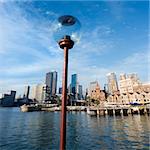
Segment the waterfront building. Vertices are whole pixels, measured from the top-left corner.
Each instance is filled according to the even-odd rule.
[[[104,89],[107,94],[109,92],[108,88],[108,84],[104,84]]]
[[[99,85],[97,81],[95,82],[91,82],[91,88],[89,89],[91,89],[90,93],[90,97],[91,99],[98,100],[101,105],[106,99],[106,94],[104,90],[101,90]]]
[[[82,85],[78,85],[77,91],[78,95],[78,99],[81,100],[83,98],[83,94]]]
[[[68,95],[72,94],[72,88],[70,83],[67,90],[68,91]]]
[[[47,88],[47,91],[46,89],[48,96],[49,94],[49,97],[56,95],[57,89],[57,73],[55,70],[54,72],[50,72],[46,73],[46,79],[45,83]]]
[[[77,84],[78,82],[77,78],[77,74],[72,74],[71,77],[71,92],[74,96],[75,100],[77,97]]]
[[[120,92],[121,94],[126,93],[133,93],[134,87],[134,86],[138,86],[140,83],[139,78],[138,80],[137,74],[131,74],[127,75],[125,74],[121,74],[120,77],[119,86]]]
[[[46,84],[39,84],[35,86],[32,88],[32,99],[34,99],[39,102],[41,102],[45,101],[45,96],[46,94],[44,89],[46,88]]]
[[[117,91],[112,94],[108,94],[107,96],[107,100],[108,102],[116,105],[121,104],[122,104],[122,101],[119,89],[118,91]]]
[[[4,94],[1,100],[1,105],[5,107],[10,107],[14,106],[15,97],[16,95],[16,91],[11,91],[11,93],[9,94]]]
[[[35,85],[31,87],[31,99],[33,99],[34,100],[36,96],[36,85]]]
[[[92,82],[90,82],[90,88],[89,86],[88,96],[91,96],[93,90],[95,90],[96,86],[97,88],[98,82],[96,81]]]
[[[62,86],[61,88],[60,86],[59,91],[59,92],[57,93],[62,94]]]
[[[25,86],[25,89],[23,97],[27,99],[29,98],[30,88],[30,86]]]
[[[150,83],[141,84],[143,83],[140,84],[135,86],[134,87],[134,91],[133,95],[132,93],[134,102],[141,103],[145,104],[150,103]]]
[[[88,95],[88,88],[86,88],[85,93],[85,99],[87,99]]]
[[[138,86],[139,88],[141,84],[137,76],[137,74],[133,74],[125,75],[127,74],[122,74],[120,75],[119,86],[120,91],[122,102],[122,103],[126,103],[127,104],[133,102],[137,100],[137,94],[135,92],[135,88],[136,90]]]
[[[138,103],[145,104],[150,103],[150,84],[148,83],[143,84],[139,79],[137,75],[138,74],[133,73],[131,74],[120,74],[119,85],[119,89],[118,91],[114,91],[112,94],[108,93],[107,96],[107,101],[112,104],[117,104],[115,105],[122,104]]]
[[[107,75],[108,87],[108,93],[110,94],[114,94],[114,92],[118,91],[118,86],[116,74],[113,72],[112,73],[108,73]]]
[[[52,88],[52,95],[56,95],[57,91],[57,72],[55,71],[54,70],[53,75]]]

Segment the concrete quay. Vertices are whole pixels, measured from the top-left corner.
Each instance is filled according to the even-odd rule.
[[[150,107],[148,106],[130,106],[114,107],[94,107],[90,106],[92,107],[88,107],[87,112],[87,114],[92,115],[104,116],[107,115],[112,116],[116,115],[114,116],[119,116],[123,115],[124,116],[128,116],[129,114],[133,115],[136,114],[145,115],[145,114],[149,115],[150,113]]]
[[[120,107],[115,106],[109,107],[111,106],[104,107],[88,106],[67,106],[67,111],[86,111],[88,115],[94,115],[103,116],[107,115],[112,116],[121,116],[119,115],[128,116],[130,113],[131,115],[136,114],[145,115],[145,114],[149,115],[150,113],[150,106],[146,105],[138,106],[132,106],[128,105],[130,106],[118,106]],[[61,106],[59,106],[56,104],[49,104],[47,105],[22,105],[20,108],[21,111],[24,112],[41,111],[48,111],[52,112],[57,111],[61,111]]]
[[[67,106],[67,111],[86,111],[86,107],[84,106]],[[57,107],[58,106],[49,108],[48,107],[46,108],[47,107],[40,109],[43,111],[61,111],[61,106]]]
[[[51,111],[49,112],[57,111],[61,111],[61,106],[57,106],[57,104],[52,104],[44,105],[46,104],[42,105],[22,105],[20,108],[21,111],[24,112],[40,111]],[[86,111],[86,106],[67,106],[67,111]]]

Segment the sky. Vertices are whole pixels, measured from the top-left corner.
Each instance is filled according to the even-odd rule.
[[[0,93],[4,93],[11,90],[17,90],[17,94],[22,94],[26,85],[34,86],[34,85],[45,82],[45,73],[52,71],[58,71],[58,87],[61,87],[62,78],[63,56],[63,51],[58,45],[54,38],[54,26],[56,23],[57,18],[63,15],[72,15],[79,19],[81,25],[80,34],[80,39],[69,52],[69,68],[68,75],[69,79],[68,83],[70,83],[70,78],[71,74],[76,73],[78,74],[78,81],[84,88],[87,88],[90,82],[97,80],[103,90],[103,86],[107,81],[106,74],[110,72],[115,72],[118,78],[121,73],[131,74],[132,73],[137,73],[142,83],[146,83],[150,81],[149,74],[150,67],[149,38],[149,1],[69,1],[38,1],[24,0],[20,1],[6,0],[0,0]]]

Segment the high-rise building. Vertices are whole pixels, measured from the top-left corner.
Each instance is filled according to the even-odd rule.
[[[56,95],[57,91],[57,72],[55,71],[53,72],[53,76],[52,89],[52,95]]]
[[[67,90],[69,96],[72,92],[72,88],[70,83]]]
[[[15,97],[16,95],[16,91],[11,91],[11,93],[9,94],[4,94],[3,97],[1,101],[1,105],[5,107],[9,107],[14,106]]]
[[[108,90],[109,94],[115,94],[113,93],[118,91],[118,86],[116,74],[112,72],[113,73],[109,73],[107,74],[108,86]]]
[[[45,100],[45,93],[44,88],[47,86],[44,84],[39,84],[35,86],[32,88],[32,99],[36,99],[37,101],[41,102]]]
[[[25,86],[25,89],[23,97],[28,99],[29,98],[30,86]]]
[[[51,96],[56,95],[57,87],[57,73],[55,70],[54,72],[50,72],[46,73],[46,83],[45,81],[46,85],[47,88],[49,89],[47,90],[49,95]]]
[[[77,74],[72,74],[71,79],[71,94],[72,92],[75,97],[76,97],[77,91]]]
[[[98,82],[96,81],[92,82],[90,82],[90,87],[89,88],[88,95],[91,96],[92,91],[95,90],[98,84]]]
[[[80,101],[83,97],[82,85],[78,85],[77,94],[78,92],[78,98]]]
[[[59,87],[59,92],[57,93],[62,94],[62,87]]]

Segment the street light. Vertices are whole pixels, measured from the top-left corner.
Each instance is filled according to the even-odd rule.
[[[62,87],[62,100],[61,113],[61,117],[60,134],[60,150],[65,150],[66,142],[66,109],[67,91],[67,83],[68,65],[68,50],[72,48],[73,48],[75,41],[76,43],[79,39],[79,31],[81,26],[80,23],[77,18],[74,17],[70,15],[65,15],[60,17],[59,17],[57,21],[56,25],[54,28],[54,37],[58,44],[59,44],[60,48],[64,50],[64,62],[63,71],[63,75],[62,82],[63,80]]]

